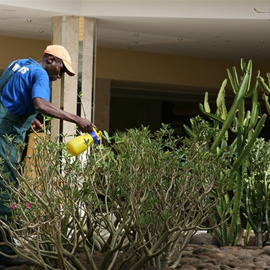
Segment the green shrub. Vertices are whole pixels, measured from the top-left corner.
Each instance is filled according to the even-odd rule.
[[[270,194],[269,190],[270,186],[270,143],[261,138],[256,140],[255,144],[252,149],[248,159],[248,170],[245,176],[245,189],[244,187],[245,200],[243,203],[243,213],[246,217],[249,224],[253,230],[257,238],[257,246],[262,247],[265,242],[269,240],[270,217],[269,216]]]
[[[8,229],[14,238],[20,243],[20,247],[15,247],[17,253],[29,258],[46,269],[118,269],[129,266],[129,270],[140,270],[147,266],[152,265],[161,269],[165,266],[175,267],[180,264],[182,250],[214,209],[219,198],[218,194],[223,194],[228,186],[230,175],[231,154],[224,150],[218,157],[207,149],[208,141],[216,130],[209,127],[207,123],[198,118],[197,122],[200,132],[191,139],[175,138],[170,127],[163,125],[159,131],[153,134],[145,127],[119,132],[110,137],[105,131],[104,144],[91,146],[83,158],[73,158],[66,152],[64,143],[59,144],[45,139],[37,144],[32,166],[25,166],[23,174],[19,174],[20,185],[18,189],[11,187],[12,202],[16,202],[16,207],[13,211],[13,223],[9,225],[1,221],[3,228]],[[79,259],[82,253],[86,256],[89,265],[83,265]],[[35,169],[36,176],[32,177],[31,170]],[[96,258],[97,254],[102,255],[97,262]]]

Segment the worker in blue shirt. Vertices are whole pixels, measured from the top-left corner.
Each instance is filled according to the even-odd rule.
[[[4,172],[9,173],[9,181],[17,185],[16,169],[18,165],[17,154],[17,150],[15,147],[11,148],[8,158],[6,153],[7,149],[7,143],[4,135],[9,135],[13,137],[15,143],[24,142],[26,133],[32,125],[34,129],[41,129],[42,125],[36,118],[38,113],[71,122],[76,124],[82,132],[90,132],[95,126],[88,120],[63,110],[50,103],[50,82],[60,79],[65,72],[70,76],[76,75],[71,65],[71,59],[67,50],[62,45],[48,45],[41,60],[35,61],[32,59],[22,59],[12,62],[5,70],[0,80],[0,156],[3,160]],[[1,244],[3,237],[0,232],[0,265],[9,266],[25,264],[25,261],[21,258],[11,259],[1,254],[1,252],[8,255],[15,254],[12,248],[6,245]],[[11,218],[11,210],[6,204],[9,198],[7,193],[5,193],[6,187],[2,179],[0,177],[0,216]],[[7,237],[11,240],[9,236],[7,232]]]

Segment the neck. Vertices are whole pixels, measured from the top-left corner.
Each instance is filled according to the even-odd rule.
[[[39,63],[44,69],[44,63],[43,59],[40,59],[35,62]]]

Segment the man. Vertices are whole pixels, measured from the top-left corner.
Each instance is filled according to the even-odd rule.
[[[9,173],[10,177],[9,180],[17,185],[16,172],[13,167],[17,168],[18,164],[17,157],[17,150],[13,147],[7,159],[6,155],[7,143],[4,135],[9,135],[13,137],[15,142],[24,142],[26,133],[32,123],[34,128],[42,128],[41,123],[35,118],[38,113],[42,114],[74,123],[80,128],[82,132],[90,132],[94,126],[90,121],[73,114],[60,109],[50,103],[50,82],[61,78],[65,72],[70,76],[74,76],[75,73],[71,65],[71,59],[67,50],[62,45],[50,45],[45,49],[43,57],[39,61],[35,61],[31,58],[14,61],[8,66],[0,79],[0,156],[4,161],[4,171]],[[20,258],[11,259],[1,253],[11,255],[15,254],[11,248],[6,245],[0,244],[0,265],[10,266],[23,264],[26,262]],[[0,216],[11,218],[11,209],[5,205],[9,198],[4,192],[6,188],[2,179],[0,177]],[[0,243],[3,242],[3,237],[0,231]],[[10,235],[6,236],[10,239]]]

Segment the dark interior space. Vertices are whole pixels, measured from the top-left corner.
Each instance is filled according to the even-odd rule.
[[[175,91],[170,89],[166,91],[159,88],[155,89],[121,87],[113,86],[111,90],[110,121],[110,133],[112,134],[118,130],[124,131],[130,128],[138,128],[143,125],[149,127],[152,132],[160,129],[162,123],[168,123],[174,130],[176,135],[183,136],[187,135],[183,127],[184,124],[190,126],[190,118],[200,115],[203,116],[199,109],[199,104],[204,102],[204,92],[202,91],[199,93],[198,89],[183,91]],[[260,136],[269,141],[270,136],[270,119],[268,118]],[[209,101],[212,112],[214,113],[216,109],[216,100],[218,89],[215,93],[212,89],[209,97]],[[226,98],[226,106],[229,109],[233,101],[234,96],[228,95]],[[261,101],[261,110],[266,113],[264,101]],[[246,110],[251,109],[251,104],[246,103]]]
[[[203,103],[204,99],[204,93],[188,92],[182,92],[171,90],[152,89],[138,88],[112,87],[111,92],[110,117],[110,132],[112,135],[115,131],[119,130],[123,131],[130,128],[139,128],[141,125],[149,127],[152,132],[160,129],[162,123],[170,124],[170,125],[175,131],[176,135],[184,136],[185,134],[183,124],[189,125],[190,118],[202,113],[199,111],[199,103]]]

